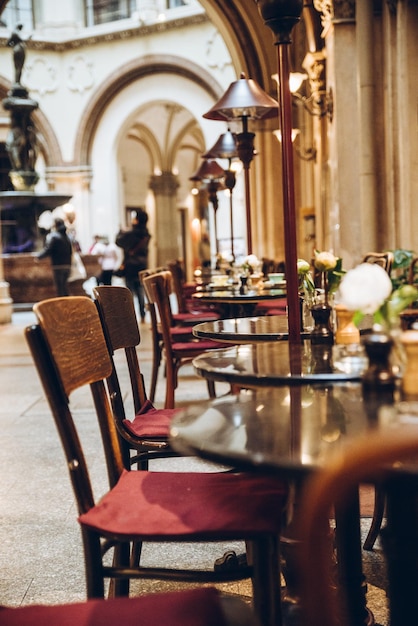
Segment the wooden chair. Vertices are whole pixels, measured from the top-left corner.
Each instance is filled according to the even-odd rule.
[[[416,461],[417,457],[418,431],[416,426],[402,426],[402,430],[390,431],[384,434],[371,434],[338,455],[333,463],[307,481],[298,514],[298,533],[301,538],[299,564],[302,586],[301,597],[308,626],[349,626],[356,623],[350,615],[350,605],[346,598],[347,588],[338,584],[335,575],[335,562],[330,535],[323,532],[333,507],[337,506],[342,510],[353,489],[362,483],[375,482],[388,485],[388,518],[383,541],[386,556],[388,575],[388,592],[391,626],[403,626],[411,621],[412,616],[418,614],[418,597],[416,591],[418,580],[418,553],[417,520],[411,513],[411,509],[417,513],[416,495],[411,495],[411,481],[416,494],[418,482]],[[396,476],[403,462],[411,458],[415,459],[414,473],[407,467],[403,476]],[[338,581],[344,581],[344,573],[339,566]],[[397,468],[396,472],[391,471],[393,465]],[[410,491],[403,491],[402,484]]]
[[[142,468],[147,469],[149,459],[177,455],[170,446],[168,442],[170,422],[177,409],[155,409],[148,399],[138,357],[137,348],[140,344],[140,336],[132,293],[129,289],[123,286],[98,286],[93,289],[93,297],[98,310],[103,329],[112,361],[112,372],[108,380],[110,387],[116,401],[121,402],[116,413],[117,420],[116,425],[121,438],[122,449],[125,467],[129,470],[131,463],[140,462]],[[126,418],[119,381],[113,357],[114,353],[119,350],[124,351],[128,368],[135,415],[133,421]],[[132,457],[131,452],[132,448],[136,451],[136,455]]]
[[[164,626],[168,623],[172,626],[231,626],[256,626],[254,619],[248,607],[240,600],[222,596],[214,587],[181,591],[151,594],[137,598],[117,598],[109,600],[97,600],[59,605],[33,605],[16,608],[0,607],[0,623],[9,626],[43,626],[47,624],[63,626],[121,626]]]
[[[372,263],[380,265],[390,275],[394,259],[393,253],[389,251],[380,253],[376,252],[369,252],[364,255],[362,262],[365,263]]]
[[[220,314],[216,310],[205,308],[200,305],[193,303],[192,299],[187,297],[187,293],[183,268],[180,260],[167,262],[167,269],[171,272],[172,290],[176,297],[178,309],[178,313],[172,313],[173,321],[182,324],[195,324],[207,321],[214,321],[220,318]],[[196,291],[195,285],[192,292]]]
[[[114,414],[119,404],[107,393],[106,381],[112,372],[112,364],[96,306],[88,297],[67,297],[48,300],[33,305],[39,323],[26,328],[25,334],[60,436],[77,505],[83,541],[88,598],[104,598],[104,579],[112,579],[115,595],[128,595],[130,578],[149,578],[207,582],[234,580],[252,576],[255,611],[262,626],[272,626],[279,623],[278,591],[279,587],[278,540],[287,491],[282,482],[274,478],[224,472],[205,473],[128,471],[124,468]],[[135,542],[212,542],[232,539],[250,542],[253,565],[231,571],[214,571],[130,565],[130,546]],[[88,385],[91,389],[93,404],[100,429],[110,489],[99,500],[95,500],[86,460],[73,416],[70,398],[73,392]],[[111,565],[105,555],[113,549],[113,557]]]
[[[143,283],[147,298],[150,304],[156,308],[155,315],[155,323],[160,325],[162,336],[162,343],[165,359],[166,393],[165,398],[165,408],[175,408],[175,390],[178,385],[178,372],[180,368],[204,351],[228,346],[217,341],[195,339],[191,341],[178,340],[173,335],[171,330],[173,326],[170,301],[171,285],[171,271],[162,271],[143,277]],[[215,397],[214,381],[207,381],[209,397]],[[156,318],[156,311],[158,311],[158,322]]]
[[[163,343],[163,336],[156,309],[155,304],[149,300],[146,287],[143,281],[146,277],[163,270],[163,268],[154,270],[148,269],[144,270],[139,273],[141,283],[142,283],[147,301],[147,309],[150,315],[153,356],[150,387],[149,390],[149,400],[154,403],[158,378],[158,374],[162,359]],[[192,329],[192,325],[175,324],[174,318],[172,324],[170,332],[177,341],[187,341],[193,339]]]

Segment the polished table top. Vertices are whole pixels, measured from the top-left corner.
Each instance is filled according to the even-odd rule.
[[[229,395],[201,405],[193,405],[180,411],[173,420],[171,430],[172,445],[179,451],[244,469],[286,473],[293,477],[304,474],[324,465],[346,445],[371,430],[395,427],[396,417],[390,407],[394,396],[381,394],[373,395],[363,394],[362,382],[358,381],[335,381],[303,385],[287,385],[254,391],[242,391],[236,395]]]
[[[197,373],[207,379],[226,382],[243,386],[256,387],[270,387],[281,384],[298,384],[310,382],[328,381],[332,382],[352,380],[359,380],[360,374],[335,371],[332,362],[332,346],[322,345],[314,345],[308,340],[304,340],[299,344],[295,344],[285,341],[237,345],[233,347],[211,351],[200,355],[193,360],[193,365]]]
[[[206,302],[242,303],[256,303],[265,300],[284,298],[286,297],[286,291],[278,288],[274,289],[263,290],[249,289],[243,293],[240,292],[239,288],[232,289],[224,288],[220,288],[211,290],[195,292],[192,296],[194,299]]]
[[[239,343],[275,341],[288,339],[288,323],[286,315],[271,315],[267,316],[224,319],[201,323],[193,327],[193,334],[197,337],[205,339],[212,339],[225,342]],[[310,333],[306,332],[301,336],[308,338]]]

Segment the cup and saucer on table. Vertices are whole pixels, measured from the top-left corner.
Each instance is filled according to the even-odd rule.
[[[263,289],[286,289],[286,281],[284,273],[267,273],[268,281],[263,283]]]

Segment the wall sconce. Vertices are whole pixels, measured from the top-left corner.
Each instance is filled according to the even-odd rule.
[[[296,142],[297,139],[300,135],[300,129],[296,128],[292,128],[292,133],[291,137],[293,146],[297,155],[303,160],[308,161],[316,161],[317,152],[316,148],[312,146],[312,147],[306,149],[299,146]],[[281,131],[282,130],[278,129],[272,132],[280,143],[282,139]]]
[[[228,168],[224,172],[224,183],[229,192],[230,210],[230,223],[231,257],[235,262],[234,241],[233,212],[233,192],[236,182],[236,170],[232,166],[232,160],[238,158],[237,138],[235,133],[232,133],[229,128],[226,133],[221,134],[217,141],[207,153],[203,155],[203,158],[212,159],[220,158],[228,160]]]
[[[248,119],[265,119],[272,118],[278,115],[278,102],[263,91],[256,81],[247,78],[242,73],[240,79],[232,83],[221,98],[203,117],[207,119],[225,121],[242,120],[242,132],[236,134],[237,150],[238,156],[242,162],[244,167],[245,196],[246,208],[247,236],[247,253],[252,254],[251,207],[249,170],[251,162],[254,156],[254,142],[255,134],[248,131]]]
[[[225,175],[224,171],[220,165],[215,160],[209,159],[205,159],[193,175],[188,179],[197,182],[204,183],[208,191],[209,199],[213,207],[214,213],[214,223],[215,235],[216,253],[219,254],[219,244],[217,232],[217,217],[218,201],[217,192],[225,187],[223,183],[223,179]]]
[[[307,112],[312,116],[316,116],[320,118],[327,116],[332,122],[333,114],[333,93],[331,88],[327,91],[323,89],[324,83],[319,79],[315,80],[311,79],[310,82],[314,87],[310,96],[304,96],[298,92],[305,80],[309,78],[307,74],[300,72],[289,72],[289,89],[294,100],[302,105]],[[278,73],[271,76],[279,83]]]

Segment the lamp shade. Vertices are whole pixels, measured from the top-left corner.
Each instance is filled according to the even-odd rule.
[[[228,129],[225,133],[221,134],[216,142],[212,147],[203,157],[209,159],[217,158],[228,159],[232,159],[238,157],[236,135],[237,134],[233,133]]]
[[[198,168],[195,172],[188,180],[195,181],[204,181],[219,180],[223,178],[225,174],[222,168],[215,160],[205,159]]]
[[[244,117],[254,119],[270,118],[278,116],[278,102],[261,89],[259,85],[255,80],[246,78],[242,73],[240,79],[231,83],[231,84],[221,98],[203,117],[207,119],[222,121],[232,120]]]

